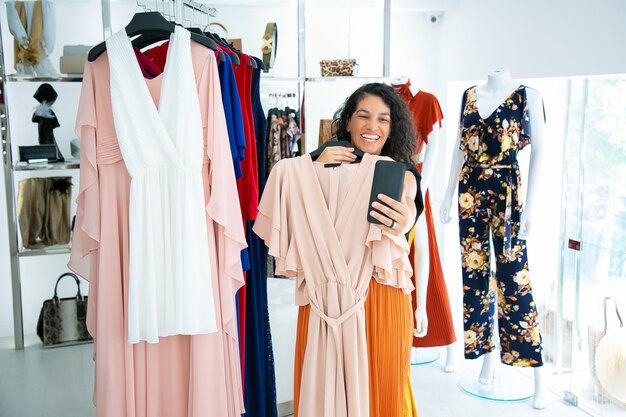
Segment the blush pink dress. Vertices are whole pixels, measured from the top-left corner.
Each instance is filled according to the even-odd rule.
[[[409,293],[414,288],[411,282],[412,270],[408,257],[409,246],[404,236],[396,237],[367,222],[370,190],[376,161],[387,158],[365,154],[360,164],[345,164],[332,168],[313,162],[308,154],[301,157],[282,160],[276,164],[272,170],[259,205],[259,212],[253,230],[266,242],[270,254],[276,258],[276,274],[296,277],[296,304],[311,306],[306,349],[303,366],[298,416],[303,417],[369,417],[369,384],[364,303],[371,278]]]
[[[240,251],[246,246],[221,97],[217,67],[213,51],[192,42],[190,47],[201,112],[205,152],[202,167],[213,294],[218,331],[210,334],[161,337],[157,344],[127,344],[127,315],[129,279],[129,206],[130,178],[120,151],[112,116],[108,57],[106,53],[93,62],[86,62],[77,120],[76,132],[81,141],[80,191],[69,267],[90,282],[88,317],[88,328],[94,339],[95,382],[93,398],[97,417],[200,417],[219,416],[234,417],[244,413],[240,367],[234,294],[243,284]],[[163,75],[146,81],[154,105],[158,106]]]

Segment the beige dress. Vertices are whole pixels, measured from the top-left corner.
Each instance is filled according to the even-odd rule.
[[[412,271],[408,256],[408,245],[404,236],[396,237],[388,234],[366,220],[371,186],[376,161],[385,158],[366,154],[360,164],[345,164],[331,169],[312,161],[309,155],[280,161],[272,170],[259,205],[259,211],[254,230],[268,245],[270,254],[276,258],[276,274],[296,277],[296,304],[302,305],[310,304],[312,313],[309,320],[307,347],[303,364],[299,411],[300,417],[369,417],[368,369],[364,304],[371,276],[384,284],[403,289],[408,294],[413,288],[411,281]]]

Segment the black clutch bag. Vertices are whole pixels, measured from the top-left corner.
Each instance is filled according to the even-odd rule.
[[[383,194],[397,201],[401,201],[405,173],[406,169],[406,165],[402,163],[393,161],[380,160],[376,162],[370,197],[369,208],[372,209],[371,205],[374,201],[378,201],[377,194]],[[369,214],[369,209],[367,219],[371,223],[380,224],[380,222]],[[379,203],[384,204],[381,200]]]
[[[62,162],[64,159],[55,143],[50,145],[19,146],[20,162],[33,162],[35,161],[40,162],[46,161],[49,162]]]
[[[38,320],[37,327],[37,334],[41,340],[44,348],[78,344],[91,342],[92,338],[88,331],[86,326],[87,302],[88,297],[82,295],[80,289],[80,282],[78,277],[74,274],[69,272],[61,275],[57,280],[54,290],[54,295],[52,299],[45,300],[42,306]],[[63,298],[58,298],[57,293],[58,283],[66,276],[73,277],[77,285],[77,293],[75,297]]]

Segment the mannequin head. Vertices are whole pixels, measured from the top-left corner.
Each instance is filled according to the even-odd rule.
[[[54,89],[51,85],[47,83],[42,83],[36,91],[33,96],[40,104],[45,102],[51,105],[56,101],[58,95]]]
[[[337,139],[351,142],[353,146],[364,152],[376,155],[388,156],[397,161],[409,163],[415,147],[415,135],[413,123],[406,106],[400,97],[390,86],[380,83],[370,83],[362,86],[350,95],[342,107],[337,126]]]

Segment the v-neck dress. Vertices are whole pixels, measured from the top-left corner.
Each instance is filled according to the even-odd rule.
[[[157,345],[144,342],[132,344],[127,343],[127,322],[129,294],[129,217],[131,178],[126,162],[122,155],[112,112],[109,57],[106,52],[93,62],[86,62],[76,123],[76,133],[81,143],[80,186],[69,267],[90,282],[87,324],[94,341],[95,380],[93,401],[96,406],[96,417],[155,417],[170,416],[207,417],[218,416],[237,417],[244,413],[234,293],[243,285],[240,252],[246,245],[220,90],[217,65],[214,53],[200,44],[190,43],[193,76],[200,105],[203,134],[202,173],[204,208],[208,241],[212,291],[217,320],[217,333],[196,335],[177,335],[161,338]],[[155,106],[164,103],[162,87],[163,75],[150,80],[138,80],[148,86],[150,97]],[[152,146],[159,145],[155,137]]]
[[[182,334],[198,334],[211,333],[217,330],[211,283],[202,177],[203,149],[202,123],[192,64],[189,32],[177,26],[168,53],[161,89],[162,100],[157,107],[152,100],[126,31],[122,29],[106,40],[110,67],[112,112],[121,152],[131,177],[129,216],[130,265],[128,315],[128,343],[136,343],[142,340],[157,344],[160,337]]]
[[[267,244],[270,254],[276,258],[276,274],[296,277],[296,304],[301,305],[311,304],[307,343],[302,373],[302,380],[298,415],[302,417],[369,417],[369,403],[368,366],[364,304],[371,278],[409,293],[413,288],[411,281],[412,270],[408,257],[408,245],[405,236],[395,237],[366,221],[375,164],[377,160],[388,158],[365,154],[360,164],[345,164],[332,168],[325,168],[323,164],[313,162],[308,154],[303,156],[279,161],[272,170],[259,205],[259,212],[253,229]]]

